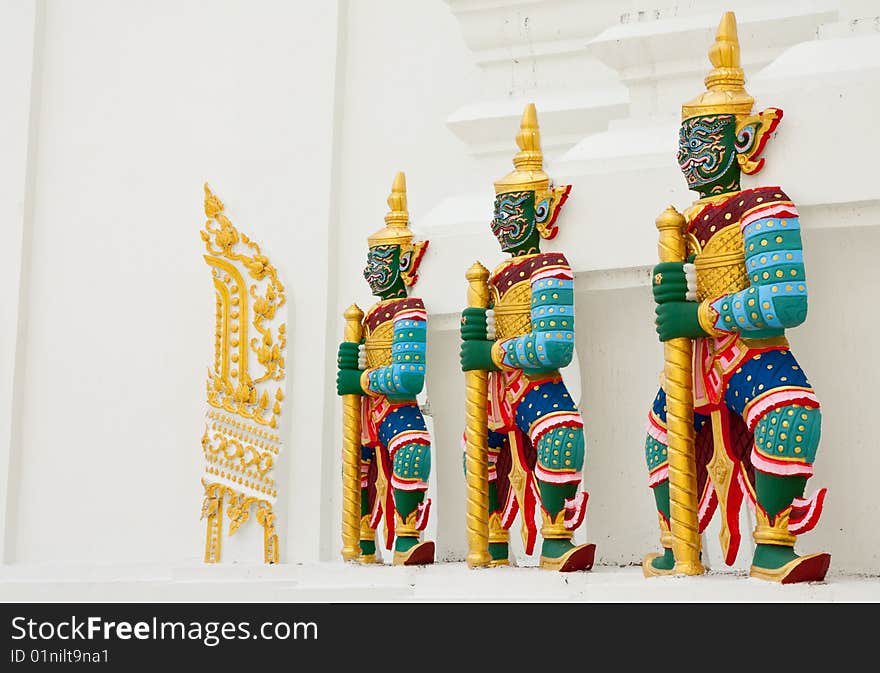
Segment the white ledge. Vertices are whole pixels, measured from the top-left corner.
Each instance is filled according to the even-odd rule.
[[[568,149],[585,136],[603,129],[611,119],[625,115],[628,108],[628,92],[622,85],[609,84],[586,91],[572,92],[557,95],[542,93],[532,97],[521,97],[468,104],[459,108],[450,115],[446,123],[447,127],[468,146],[469,151],[475,155],[485,155],[491,153],[509,152],[525,106],[538,96],[540,106],[538,112],[542,129],[542,145],[545,150],[557,148]]]
[[[835,74],[856,72],[864,74],[866,80],[877,86],[876,71],[880,69],[880,32],[870,34],[810,41],[792,46],[783,53],[754,77],[755,84],[793,78],[813,77]]]
[[[4,567],[0,573],[0,592],[8,602],[73,601],[167,601],[348,602],[543,602],[550,601],[609,602],[875,602],[880,601],[880,584],[875,577],[829,574],[825,582],[785,585],[750,578],[742,572],[711,570],[702,576],[644,578],[640,566],[597,565],[589,572],[564,573],[548,572],[532,567],[469,569],[464,562],[454,561],[419,567],[347,565],[340,560],[309,564],[249,565],[162,565],[134,568],[115,566],[100,569],[68,567]]]
[[[619,0],[589,0],[589,12],[579,0],[492,0],[487,2],[479,0],[445,0],[459,24],[463,38],[479,66],[519,55],[553,55],[583,49],[583,43],[619,17]]]
[[[625,72],[624,77],[656,76],[666,70],[670,72],[682,72],[692,69],[708,69],[707,53],[714,40],[721,12],[713,11],[650,21],[623,23],[605,30],[587,43],[589,52],[616,70]],[[743,67],[771,59],[769,54],[778,53],[788,45],[815,38],[818,25],[835,19],[837,15],[836,2],[802,2],[796,7],[783,3],[769,3],[743,8],[736,12]],[[706,45],[702,50],[694,45]]]

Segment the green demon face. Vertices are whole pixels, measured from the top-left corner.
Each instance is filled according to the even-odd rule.
[[[393,245],[380,245],[369,247],[367,255],[367,262],[363,272],[364,277],[371,288],[372,294],[382,296],[394,288],[401,281],[400,270],[400,259],[399,254],[400,246]]]
[[[679,165],[690,189],[697,191],[704,195],[723,192],[738,188],[739,168],[736,159],[737,150],[736,125],[736,117],[731,114],[699,116],[685,120],[680,127],[678,158]]]
[[[537,238],[537,232],[535,222],[536,215],[534,191],[519,191],[498,194],[495,199],[494,206],[494,212],[491,228],[503,251],[510,252],[521,248],[531,240]]]

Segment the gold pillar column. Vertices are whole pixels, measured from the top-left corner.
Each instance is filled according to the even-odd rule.
[[[669,339],[664,344],[664,385],[667,401],[667,420],[671,532],[673,539],[672,547],[675,560],[675,573],[695,575],[705,572],[700,560],[700,537],[698,525],[696,468],[694,450],[692,357],[692,342],[688,337]],[[671,204],[656,220],[659,237],[658,249],[660,262],[682,262],[686,261],[685,218]]]
[[[483,370],[465,371],[466,401],[466,455],[467,511],[466,516],[469,553],[466,560],[470,568],[489,566],[491,559],[488,549],[489,539],[488,512],[489,499],[488,486],[488,433],[487,410],[488,372]],[[468,308],[487,308],[489,299],[488,284],[489,271],[476,261],[465,274],[468,281],[467,302]]]
[[[341,551],[344,561],[355,560],[360,554],[359,538],[360,534],[361,502],[360,476],[361,464],[361,395],[342,395],[343,417],[343,445],[342,449],[343,463],[342,488],[343,492],[342,513],[342,534],[343,546]],[[360,344],[362,338],[364,313],[356,304],[352,304],[343,314],[346,321],[344,341]]]

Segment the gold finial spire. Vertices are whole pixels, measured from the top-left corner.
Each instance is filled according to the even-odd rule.
[[[406,185],[404,172],[398,172],[393,181],[391,193],[387,200],[390,210],[385,216],[385,227],[368,237],[368,243],[370,247],[382,245],[400,245],[400,270],[405,284],[411,287],[418,279],[417,271],[428,244],[428,240],[412,243],[413,234],[409,228],[409,217],[407,208]]]
[[[715,41],[709,51],[709,59],[715,68],[705,77],[705,84],[709,88],[719,84],[727,84],[740,87],[744,84],[744,75],[741,65],[736,19],[733,12],[726,12],[722,17],[717,30]]]
[[[408,222],[409,218],[407,209],[406,186],[405,174],[402,172],[398,172],[394,179],[391,193],[386,201],[390,210],[385,216],[385,221],[387,225],[401,224],[405,226]]]
[[[520,189],[527,190],[546,189],[549,184],[549,178],[543,170],[543,154],[541,149],[540,136],[536,110],[534,103],[529,103],[525,108],[521,121],[520,129],[516,137],[516,143],[520,150],[512,160],[516,169],[495,183],[496,194]]]
[[[407,209],[406,186],[405,175],[402,171],[397,173],[394,179],[391,192],[387,200],[388,205],[390,209],[384,218],[386,226],[369,237],[368,246],[396,244],[404,246],[410,243],[412,239],[412,233],[408,227],[409,217]]]
[[[543,158],[540,142],[540,137],[536,109],[534,103],[529,103],[524,110],[521,121],[520,130],[516,138],[517,145],[521,150],[514,158],[513,162],[515,167],[522,170],[541,170]]]
[[[740,48],[738,39],[736,18],[734,12],[724,12],[717,30],[715,41],[709,51],[709,59],[714,67],[705,78],[706,91],[682,106],[682,119],[712,114],[750,115],[754,102],[753,97],[748,94],[744,86],[745,78],[740,59]]]

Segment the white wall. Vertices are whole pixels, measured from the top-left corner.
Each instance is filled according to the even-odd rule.
[[[17,506],[18,482],[9,474],[17,472],[21,456],[12,448],[18,444],[22,427],[17,420],[21,408],[14,389],[21,385],[26,349],[27,311],[19,311],[22,295],[27,292],[32,206],[32,155],[29,151],[30,141],[37,128],[36,103],[39,99],[38,93],[32,89],[34,70],[35,39],[42,13],[38,4],[24,0],[6,3],[0,23],[0,80],[3,84],[4,104],[0,109],[0,145],[4,150],[0,155],[0,212],[4,244],[0,249],[0,353],[0,495],[0,558],[7,559],[12,542],[9,533],[14,527],[18,513]]]
[[[872,163],[880,141],[871,117],[879,99],[880,40],[868,2],[643,2],[353,0],[336,2],[133,2],[49,0],[35,5],[21,0],[0,7],[2,82],[10,104],[3,110],[0,214],[11,245],[3,248],[0,351],[0,488],[6,486],[6,563],[200,563],[205,527],[199,519],[204,370],[211,356],[213,293],[197,230],[203,225],[201,184],[210,182],[236,226],[258,240],[277,266],[288,291],[288,393],[283,414],[286,459],[278,465],[281,562],[340,561],[340,406],[334,383],[336,346],[342,335],[342,311],[353,301],[366,310],[374,300],[361,276],[368,235],[382,226],[392,177],[405,170],[413,231],[431,242],[414,293],[424,298],[429,314],[427,393],[433,415],[432,534],[442,561],[466,555],[460,437],[464,414],[457,338],[458,314],[465,301],[464,271],[476,258],[491,268],[503,258],[489,232],[493,181],[509,171],[523,102],[535,101],[547,147],[546,171],[574,188],[551,248],[564,250],[575,267],[581,407],[586,423],[585,487],[592,493],[582,537],[597,542],[600,564],[631,565],[657,546],[656,518],[643,463],[643,427],[661,364],[648,282],[656,251],[655,216],[670,202],[683,209],[692,199],[674,165],[675,124],[682,91],[695,96],[709,67],[706,55],[722,9],[738,11],[748,85],[760,105],[783,106],[786,117],[767,149],[767,169],[746,184],[781,183],[802,207],[810,297],[810,318],[790,338],[825,407],[823,437],[810,487],[829,486],[827,510],[817,529],[802,539],[803,549],[832,551],[834,572],[879,574],[880,537],[871,480],[879,467],[871,441],[871,386],[880,373],[870,356],[880,201]],[[260,562],[259,528],[251,521],[224,559]]]
[[[259,242],[277,266],[289,293],[289,391],[283,416],[300,419],[297,431],[289,437],[281,497],[282,554],[288,558],[316,556],[319,531],[320,474],[325,378],[322,334],[326,313],[337,19],[334,3],[240,2],[108,2],[48,2],[44,32],[39,138],[36,147],[35,201],[28,295],[24,298],[28,321],[25,375],[15,391],[21,400],[21,440],[13,449],[22,464],[9,477],[19,486],[10,559],[20,563],[63,561],[180,561],[200,558],[205,541],[200,513],[201,437],[205,371],[212,355],[213,292],[198,230],[203,226],[202,183],[207,180],[225,203],[232,222]]]

